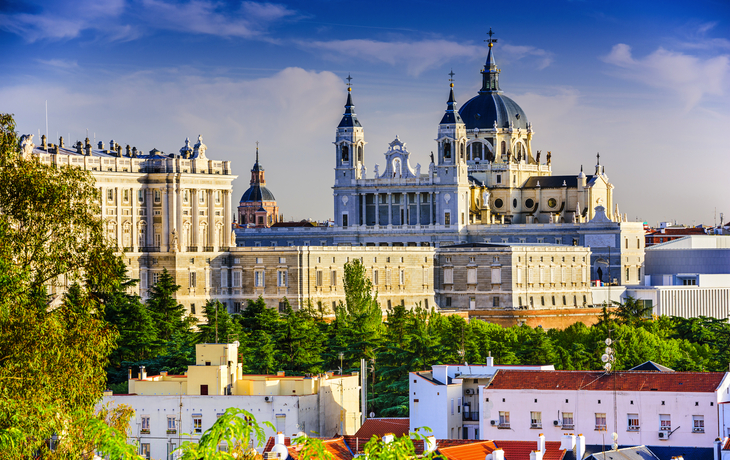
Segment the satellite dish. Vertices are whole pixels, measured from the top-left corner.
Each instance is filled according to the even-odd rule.
[[[606,363],[604,366],[604,368],[607,370],[605,371],[610,371],[612,366],[611,363]]]
[[[601,357],[601,359],[603,363],[607,363],[609,359],[609,356],[607,354],[603,354]]]
[[[605,348],[605,353],[611,355],[613,351],[612,348],[608,347]]]
[[[370,412],[369,416],[370,418],[374,418],[375,414],[374,412]]]
[[[618,450],[618,445],[617,443],[613,443],[612,447],[614,451],[615,450]]]
[[[618,434],[615,432],[613,432],[612,435],[612,439],[615,441],[617,441],[618,437]]]
[[[612,340],[609,338],[608,338],[605,340],[605,344],[608,346],[610,346],[612,344]]]

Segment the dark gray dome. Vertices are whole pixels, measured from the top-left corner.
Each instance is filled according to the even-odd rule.
[[[459,113],[467,129],[479,128],[480,130],[493,128],[495,120],[498,128],[508,128],[511,120],[515,129],[518,128],[526,129],[528,122],[526,115],[520,106],[511,99],[497,92],[481,92],[478,95],[468,101],[460,108]]]
[[[240,201],[242,203],[249,202],[276,201],[274,196],[265,186],[253,185],[244,193]]]

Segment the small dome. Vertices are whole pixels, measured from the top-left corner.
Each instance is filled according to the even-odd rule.
[[[274,195],[264,186],[257,185],[253,185],[244,193],[240,201],[241,203],[248,202],[275,201],[276,201]]]
[[[468,130],[472,130],[477,127],[480,130],[493,129],[495,121],[498,128],[508,128],[511,120],[513,123],[514,128],[519,128],[526,129],[528,124],[527,118],[521,107],[511,99],[497,92],[483,92],[468,101],[460,108],[459,113]]]

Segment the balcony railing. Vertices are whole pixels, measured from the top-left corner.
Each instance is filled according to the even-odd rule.
[[[477,412],[464,412],[463,415],[463,420],[466,421],[479,421],[479,413]]]
[[[627,429],[627,431],[638,431],[640,430],[640,426],[628,426]]]
[[[499,423],[498,426],[499,429],[508,429],[510,428],[510,424],[508,423]]]
[[[140,248],[140,252],[160,252],[160,247],[158,246],[153,246],[151,247],[142,247]]]
[[[198,252],[198,247],[196,246],[188,246],[187,248],[187,252]]]
[[[150,434],[150,429],[148,428],[144,429],[142,429],[140,430],[140,434]]]
[[[563,423],[562,428],[564,430],[574,430],[574,424],[569,424]]]
[[[205,252],[214,252],[214,247],[212,246],[207,246],[202,250]]]
[[[176,434],[177,432],[177,430],[175,429],[167,429],[167,434]]]
[[[531,423],[530,429],[542,429],[542,424],[540,423]]]

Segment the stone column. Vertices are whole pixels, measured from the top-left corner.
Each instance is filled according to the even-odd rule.
[[[131,211],[131,242],[132,252],[138,252],[139,235],[137,226],[138,220],[137,200],[138,202],[138,189],[131,188],[132,197],[130,197],[132,210]]]
[[[416,225],[420,225],[421,223],[420,217],[421,193],[417,191],[416,194]]]
[[[192,206],[192,219],[191,236],[192,246],[195,247],[199,246],[199,219],[198,221],[199,213],[198,207],[199,199],[198,189],[191,189],[190,191],[191,197],[193,201]]]
[[[224,202],[224,226],[222,246],[226,247],[230,247],[231,243],[230,238],[232,229],[231,212],[232,214],[231,203],[231,191],[226,190],[223,192]]]
[[[377,193],[373,196],[375,196],[375,225],[378,226],[380,225],[379,208],[379,197],[380,195],[381,194]]]
[[[121,209],[120,188],[115,186],[115,197],[114,201],[116,220],[116,230],[117,248],[123,248],[123,241]]]
[[[208,214],[207,218],[208,226],[208,246],[216,247],[215,238],[215,208],[214,210],[215,203],[214,190],[207,190],[208,204]]]
[[[367,194],[362,194],[360,195],[361,201],[358,206],[361,206],[360,211],[360,216],[361,218],[360,225],[366,225],[367,221],[366,220],[366,202]]]
[[[176,214],[175,227],[176,227],[179,250],[183,250],[184,243],[182,236],[183,231],[182,204],[182,185],[179,179],[178,179],[175,185],[175,192]],[[177,166],[179,171],[179,160]]]
[[[154,246],[154,222],[153,211],[154,189],[149,188],[145,190],[146,200],[146,221],[147,225],[146,240],[146,247],[150,247]]]
[[[432,225],[434,224],[434,203],[435,195],[432,191],[430,194],[430,207],[429,224]]]
[[[162,220],[162,226],[161,245],[160,252],[166,252],[170,250],[169,244],[170,242],[169,234],[170,232],[170,207],[168,201],[168,192],[167,187],[163,187],[160,189],[161,195],[161,202],[162,208],[161,212]]]
[[[387,195],[388,207],[388,217],[387,222],[390,227],[392,224],[392,193],[388,191]]]

